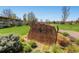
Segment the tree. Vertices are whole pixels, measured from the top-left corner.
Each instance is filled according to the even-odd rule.
[[[43,19],[40,19],[41,24],[43,21]]]
[[[18,18],[15,13],[13,14],[12,14],[11,18],[14,19],[18,19]]]
[[[79,18],[78,18],[75,23],[78,24],[79,24]]]
[[[48,24],[49,22],[49,20],[47,18],[45,22]]]
[[[63,23],[65,23],[70,13],[69,10],[70,12],[70,7],[64,6],[62,8],[62,15]]]
[[[32,26],[37,22],[37,18],[35,16],[33,12],[29,12],[31,13],[28,13],[28,23],[31,27]]]
[[[13,18],[11,19],[16,19],[17,17],[15,13],[10,9],[4,9],[1,13],[2,16],[4,17]]]
[[[28,23],[25,21],[27,21],[26,18],[26,12],[23,16],[24,24]]]

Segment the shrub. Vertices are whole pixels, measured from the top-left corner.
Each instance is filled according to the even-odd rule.
[[[32,49],[30,45],[26,43],[26,44],[23,45],[23,52],[27,52],[25,53],[30,52],[32,51]]]
[[[79,52],[79,47],[76,45],[70,45],[65,49],[69,50],[66,52],[71,53],[75,53]]]
[[[20,38],[20,42],[22,43],[23,51],[24,52],[29,53],[27,52],[32,52],[32,49],[37,47],[37,45],[34,41],[30,40],[26,42],[26,40],[25,42],[23,38]]]
[[[46,53],[50,51],[49,50],[50,46],[48,45],[42,45],[41,49],[40,47],[41,51],[42,51]]]
[[[22,45],[19,40],[19,37],[15,35],[12,34],[8,36],[1,36],[0,39],[0,52],[7,53],[12,53],[21,52],[22,50]]]
[[[54,45],[50,48],[50,52],[57,53],[64,53],[64,51],[59,45],[53,44]]]
[[[65,36],[69,36],[69,33],[65,32],[61,33]]]
[[[28,43],[30,42],[26,42],[22,40],[24,39],[20,39],[21,44],[22,42],[23,52],[27,53],[32,51],[32,48],[30,44]]]
[[[79,39],[75,39],[75,42],[78,46],[79,44]]]
[[[33,53],[44,53],[40,50],[35,50],[33,51],[31,52]]]
[[[33,48],[36,48],[37,46],[37,44],[33,41],[32,40],[27,43]]]

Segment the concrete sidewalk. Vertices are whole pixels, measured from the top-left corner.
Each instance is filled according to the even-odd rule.
[[[70,36],[76,39],[78,39],[79,37],[79,32],[67,30],[59,30],[59,32],[65,32],[69,33]]]

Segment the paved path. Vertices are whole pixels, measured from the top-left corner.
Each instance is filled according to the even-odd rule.
[[[79,38],[79,32],[67,30],[59,30],[59,32],[65,32],[69,33],[70,36],[76,39]]]

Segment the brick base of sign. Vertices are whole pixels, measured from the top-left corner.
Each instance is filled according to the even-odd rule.
[[[51,44],[55,43],[57,35],[57,34],[56,30],[54,26],[52,26],[42,23],[35,23],[31,28],[28,35],[28,39],[33,40],[35,40],[39,42],[47,44]]]

